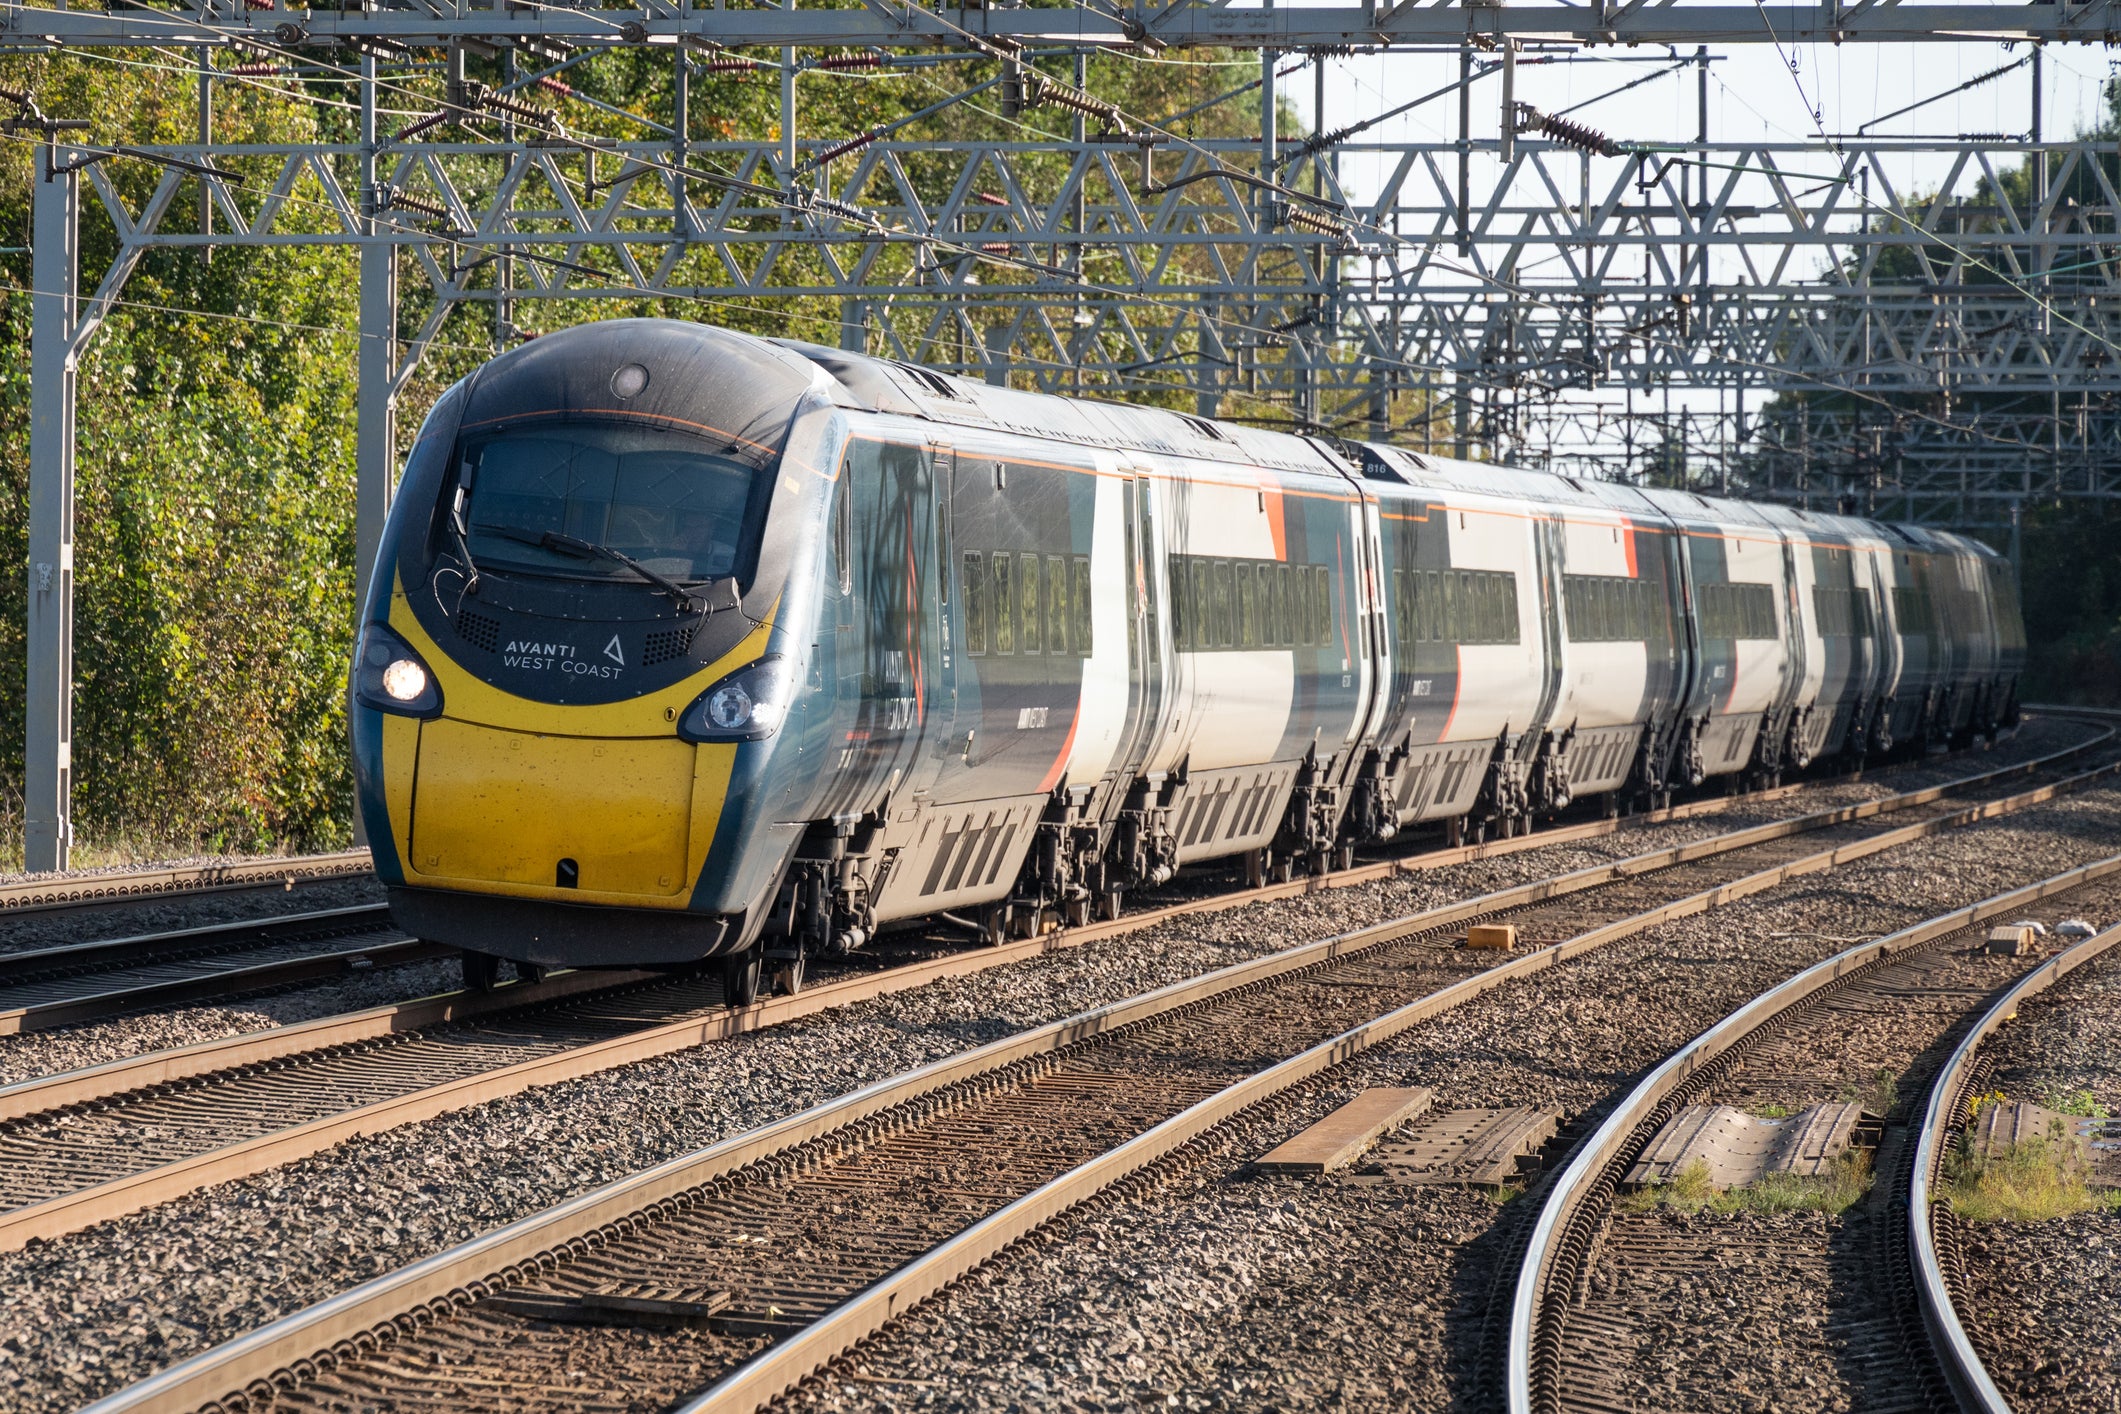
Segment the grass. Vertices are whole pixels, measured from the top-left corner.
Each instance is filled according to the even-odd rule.
[[[2039,1222],[2100,1209],[2121,1210],[2121,1191],[2095,1191],[2087,1185],[2084,1169],[2074,1146],[2060,1136],[2031,1138],[1997,1150],[1984,1159],[1964,1137],[1948,1157],[1943,1192],[1956,1214],[1973,1222]]]
[[[1621,1211],[1647,1212],[1663,1206],[1690,1213],[1698,1212],[1770,1214],[1813,1210],[1835,1216],[1863,1198],[1870,1188],[1873,1157],[1868,1149],[1850,1149],[1833,1161],[1827,1173],[1815,1176],[1773,1173],[1754,1183],[1720,1191],[1712,1184],[1706,1162],[1696,1161],[1665,1182],[1652,1184],[1621,1198],[1616,1205]]]
[[[1770,1102],[1755,1107],[1749,1112],[1757,1117],[1768,1119],[1782,1119],[1791,1117],[1796,1111],[1788,1105],[1774,1102]]]
[[[2087,1089],[2071,1090],[2058,1086],[2050,1086],[2043,1094],[2039,1102],[2042,1107],[2067,1116],[2104,1120],[2111,1117],[2106,1107],[2099,1103],[2093,1092]]]
[[[1858,1086],[1852,1082],[1844,1084],[1841,1095],[1842,1102],[1859,1102],[1865,1112],[1882,1117],[1890,1115],[1898,1099],[1897,1075],[1892,1069],[1882,1068],[1875,1071],[1868,1086]]]

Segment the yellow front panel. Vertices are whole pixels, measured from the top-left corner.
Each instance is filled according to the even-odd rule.
[[[509,731],[437,718],[421,725],[408,872],[438,881],[525,885],[553,890],[559,860],[571,857],[579,866],[578,898],[587,903],[595,895],[675,896],[690,887],[688,840],[695,786],[695,746],[677,739],[599,739]]]

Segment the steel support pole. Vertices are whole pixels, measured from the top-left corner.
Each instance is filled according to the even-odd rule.
[[[49,141],[40,145],[33,175],[33,219],[30,478],[25,763],[25,868],[35,873],[67,868],[70,851],[72,645],[76,362],[73,343],[79,311],[79,178],[75,172],[54,170],[67,158],[66,150]]]
[[[397,362],[395,248],[386,236],[376,175],[375,59],[367,55],[363,60],[361,134],[363,149],[363,234],[367,237],[360,249],[356,471],[356,614],[364,613],[394,486],[394,426]]]

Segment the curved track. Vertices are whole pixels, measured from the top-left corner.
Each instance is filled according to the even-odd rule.
[[[2121,855],[1848,949],[1765,992],[1665,1060],[1613,1109],[1542,1191],[1513,1283],[1504,1385],[1510,1414],[1658,1408],[1690,1391],[1650,1384],[1647,1368],[1663,1364],[1658,1345],[1683,1326],[1694,1350],[1714,1340],[1717,1317],[1710,1311],[1676,1311],[1668,1290],[1733,1263],[1798,1272],[1815,1282],[1819,1311],[1803,1315],[1832,1343],[1857,1407],[1884,1410],[1948,1409],[1953,1401],[1916,1312],[1919,1261],[1911,1266],[1906,1229],[1913,1173],[1898,1106],[1889,1104],[1873,1182],[1838,1266],[1802,1235],[1772,1224],[1739,1239],[1708,1224],[1675,1229],[1650,1215],[1615,1218],[1617,1190],[1673,1117],[1712,1096],[1783,1099],[1816,1091],[1815,1062],[1845,1040],[1851,1016],[1864,1029],[1895,1025],[1901,1080],[1923,1081],[2001,985],[2029,969],[2028,961],[1985,954],[1979,929],[1991,920],[2077,911],[2121,913]],[[1684,1378],[1725,1388],[1731,1371],[1696,1366]]]
[[[1989,1374],[1955,1307],[1952,1274],[1945,1257],[1958,1243],[1952,1212],[1935,1194],[1949,1143],[1969,1122],[1969,1102],[1982,1080],[1976,1052],[2004,1023],[2015,1018],[2022,1003],[2121,943],[2121,925],[2081,941],[2026,974],[1993,1003],[1962,1037],[1928,1089],[1911,1163],[1906,1240],[1913,1264],[1914,1290],[1923,1322],[1946,1379],[1961,1408],[1979,1414],[2010,1414],[2012,1407]]]
[[[2053,786],[1846,841],[1805,839],[1784,825],[1571,876],[1261,959],[942,1061],[574,1200],[253,1333],[94,1406],[99,1411],[194,1408],[250,1385],[279,1409],[435,1401],[462,1408],[579,1404],[577,1389],[653,1405],[714,1384],[697,1408],[747,1407],[786,1388],[1024,1233],[1243,1110],[1419,1022],[1505,983],[1648,927],[1747,897],[1791,878],[2053,796]],[[1508,912],[1531,936],[1566,940],[1487,968],[1452,943],[1460,925]],[[1648,885],[1653,908],[1614,917],[1630,885]],[[1715,860],[1721,872],[1674,873]]]

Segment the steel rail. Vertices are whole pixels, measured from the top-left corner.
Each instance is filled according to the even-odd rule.
[[[78,1230],[209,1186],[264,1172],[364,1133],[377,1133],[522,1092],[781,1024],[820,1012],[1125,933],[1177,916],[1231,906],[1225,896],[1003,946],[926,961],[703,1017],[698,1015],[393,1096],[0,1213],[0,1253]],[[0,1121],[116,1097],[143,1088],[289,1058],[434,1023],[465,994],[451,995],[129,1059],[0,1089]],[[1347,936],[1367,947],[1505,910],[1516,909],[1675,865],[1922,804],[2027,768],[2023,762],[1955,782],[1688,842],[1396,919]],[[2120,760],[2032,791],[1964,809],[1812,857],[1823,868],[1912,838],[2050,799],[2062,790],[2120,770]],[[516,1001],[528,1005],[554,999],[552,992],[493,993],[484,1006],[452,1015],[491,1014]],[[1262,975],[1311,964],[1315,944],[1256,961]],[[577,996],[612,984],[592,973],[573,973],[549,983]],[[1296,881],[1266,891],[1296,890]],[[2078,755],[2082,745],[2053,754]]]
[[[74,876],[35,876],[0,885],[0,917],[39,911],[141,901],[148,899],[280,886],[289,890],[306,883],[369,875],[372,867],[368,849],[256,860],[234,863],[124,871]]]
[[[0,1088],[0,1122],[160,1085],[483,1015],[502,1009],[579,995],[600,986],[632,985],[650,974],[574,972],[532,989],[513,984],[489,995],[454,992],[136,1056]],[[1747,795],[1693,802],[1621,819],[1606,819],[1546,832],[1451,848],[1148,909],[1113,920],[1062,928],[1039,938],[912,966],[913,985],[964,974],[1198,915],[1610,835],[1628,829],[1723,813],[1745,804],[1788,797],[1811,787],[1802,783]],[[2026,761],[1893,796],[1757,826],[1559,877],[1597,884],[1622,877],[1621,869],[1649,870],[1706,856],[1720,844],[1732,848],[1934,802],[1948,795],[2057,764],[2103,745],[2118,733],[2113,729]],[[861,991],[870,978],[808,989],[806,995],[837,1005],[887,994],[890,989]],[[807,1013],[770,1000],[755,1005],[766,1026]],[[1534,885],[1487,896],[1492,903]]]
[[[455,949],[405,936],[382,905],[363,905],[12,953],[0,954],[0,1036],[55,1027],[151,1006],[238,994],[341,975],[359,963],[396,965],[456,954]]]
[[[1513,1291],[1505,1374],[1506,1406],[1510,1414],[1531,1414],[1556,1408],[1556,1391],[1541,1386],[1536,1365],[1551,1365],[1560,1333],[1544,1316],[1548,1291],[1559,1283],[1556,1271],[1565,1260],[1580,1259],[1588,1240],[1570,1229],[1610,1187],[1620,1167],[1651,1139],[1667,1107],[1693,1081],[1750,1036],[1869,966],[2039,901],[2121,873],[2120,854],[1937,916],[1889,935],[1850,947],[1765,991],[1664,1060],[1630,1092],[1589,1137],[1580,1142],[1546,1196],[1522,1257]]]
[[[1022,942],[924,961],[707,1016],[696,1015],[393,1096],[0,1212],[0,1253],[70,1233],[206,1187],[267,1171],[365,1133],[378,1133],[544,1086],[775,1026],[824,1011],[1127,933],[1173,917],[1230,907],[1229,895],[1067,931]],[[21,1119],[171,1083],[291,1058],[463,1017],[592,992],[614,984],[611,976],[575,972],[531,990],[494,993],[474,1009],[460,993],[141,1056],[0,1089],[0,1121]],[[1368,947],[1756,845],[1933,802],[1943,795],[2026,770],[2021,763],[1943,785],[1751,827],[1564,874],[1378,924],[1340,940],[1351,946]],[[2121,759],[2042,788],[1960,810],[1809,858],[1821,869],[1916,837],[2047,800],[2063,790],[2121,770]],[[1318,943],[1249,963],[1261,978],[1315,961]],[[1297,889],[1294,882],[1263,891],[1270,898]],[[1787,865],[1761,888],[1790,876]]]
[[[2022,1003],[2121,942],[2121,924],[2078,943],[2025,975],[1991,1006],[1953,1051],[1930,1089],[1912,1163],[1908,1234],[1918,1302],[1932,1348],[1961,1407],[1977,1414],[2011,1414],[2012,1406],[1993,1381],[1960,1319],[1944,1275],[1936,1233],[1933,1185],[1942,1164],[1949,1135],[1964,1120],[1969,1072],[1977,1049],[2007,1022],[2015,1019]]]
[[[940,1060],[594,1190],[261,1327],[91,1405],[83,1414],[189,1411],[373,1346],[383,1326],[447,1308],[462,1295],[484,1295],[510,1270],[619,1224],[691,1189],[945,1088],[1245,988],[1349,957],[1411,932],[1428,931],[1495,909],[1495,900],[1534,892],[1539,902],[1581,891],[1561,886],[1589,874],[1621,879],[1647,871],[1625,861],[1404,918],[1221,969]],[[2016,812],[2121,769],[2116,762],[2059,782],[1901,827],[1774,866],[1513,958],[1337,1036],[1244,1081],[995,1213],[843,1304],[816,1324],[825,1334],[792,1337],[740,1367],[703,1397],[733,1408],[779,1393],[1021,1236],[1237,1112],[1415,1024],[1499,987],[1645,929],[1732,903],[1801,876],[1847,863],[1962,825]]]

